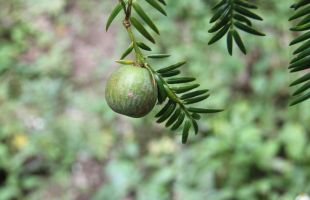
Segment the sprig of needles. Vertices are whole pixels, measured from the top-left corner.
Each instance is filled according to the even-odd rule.
[[[229,54],[232,55],[233,53],[233,41],[235,42],[241,51],[245,54],[248,53],[242,39],[239,33],[239,30],[243,31],[243,32],[258,36],[265,36],[265,34],[257,30],[253,25],[253,20],[263,21],[263,19],[258,15],[253,12],[253,10],[257,9],[257,6],[250,2],[246,0],[222,0],[213,7],[214,13],[213,17],[211,18],[210,22],[215,24],[209,29],[208,33],[214,33],[208,44],[210,45],[216,42],[226,35],[227,47]]]
[[[309,99],[310,97],[310,70],[309,72],[310,66],[310,0],[300,0],[291,6],[295,10],[294,14],[290,18],[290,20],[299,20],[299,22],[290,30],[295,32],[300,33],[289,45],[295,45],[299,44],[300,45],[293,53],[295,57],[291,61],[289,67],[291,73],[305,71],[304,75],[289,85],[292,86],[300,86],[293,94],[294,98],[290,105],[292,106],[300,103]]]
[[[157,118],[157,123],[165,123],[165,127],[175,130],[182,129],[182,143],[186,143],[191,129],[196,135],[198,132],[198,122],[203,114],[216,113],[222,111],[218,109],[207,109],[199,107],[193,105],[209,98],[209,90],[203,89],[197,89],[200,85],[194,82],[196,79],[192,77],[181,76],[180,68],[187,63],[183,61],[168,66],[158,70],[154,70],[149,61],[151,59],[163,59],[171,56],[167,54],[154,54],[146,56],[141,52],[146,51],[151,52],[152,50],[144,41],[138,41],[133,33],[132,28],[134,28],[148,41],[155,44],[155,40],[151,33],[151,31],[159,35],[160,33],[158,28],[154,22],[149,16],[141,4],[141,1],[127,0],[119,0],[119,3],[116,5],[108,19],[106,26],[106,30],[108,30],[112,23],[123,9],[125,16],[123,23],[129,35],[131,42],[125,50],[117,62],[122,64],[135,65],[147,68],[156,82],[158,90],[158,105],[163,105],[160,111],[154,116]],[[166,2],[165,0],[145,0],[145,2],[155,10],[164,15],[167,15],[165,10]],[[134,52],[136,60],[134,61],[125,59]]]

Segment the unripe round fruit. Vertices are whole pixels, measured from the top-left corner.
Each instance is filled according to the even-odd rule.
[[[157,99],[157,89],[156,84],[149,71],[145,68],[135,66],[131,66],[123,66],[118,69],[114,72],[112,74],[108,80],[106,86],[105,94],[106,100],[111,109],[118,113],[131,117],[138,118],[142,117],[148,114],[154,107],[156,103]]]

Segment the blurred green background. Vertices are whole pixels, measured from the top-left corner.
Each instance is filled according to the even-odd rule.
[[[201,131],[198,136],[191,136],[187,145],[181,145],[179,134],[170,132],[162,126],[154,123],[155,111],[142,119],[132,119],[112,113],[104,99],[105,80],[117,66],[114,62],[128,45],[128,39],[119,17],[107,34],[104,30],[105,21],[116,1],[106,0],[0,0],[0,200],[209,200],[293,200],[299,193],[310,193],[310,101],[291,108],[287,107],[290,95],[289,83],[297,77],[288,73],[287,67],[293,49],[287,47],[293,35],[288,31],[291,26],[287,19],[291,13],[289,7],[294,1],[263,0],[256,1],[261,9],[257,12],[264,17],[264,22],[256,25],[269,36],[262,38],[243,35],[249,53],[244,57],[236,48],[234,57],[228,56],[224,39],[212,46],[206,46],[210,35],[206,32],[210,27],[209,20],[212,14],[211,7],[218,1],[212,0],[168,1],[168,19],[148,8],[161,30],[161,37],[157,37],[158,44],[153,47],[155,53],[171,53],[173,57],[164,62],[153,63],[154,68],[160,68],[180,59],[187,59],[188,63],[183,72],[197,77],[203,87],[211,89],[212,97],[203,106],[213,108],[225,108],[225,112],[203,118],[200,122]]]

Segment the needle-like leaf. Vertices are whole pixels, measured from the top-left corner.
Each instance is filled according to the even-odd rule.
[[[155,24],[153,22],[145,12],[140,6],[137,2],[133,2],[133,7],[134,9],[137,13],[146,23],[147,24],[148,24],[150,28],[154,30],[158,35],[159,33],[159,31]]]
[[[189,134],[189,130],[191,126],[191,124],[189,120],[187,120],[184,125],[182,136],[182,143],[185,144],[187,142]]]
[[[112,11],[109,17],[108,18],[106,25],[106,30],[107,32],[109,28],[112,23],[116,17],[120,12],[122,10],[122,6],[119,2]]]
[[[161,13],[166,16],[167,15],[166,12],[156,0],[146,0],[149,4]]]
[[[142,35],[151,42],[154,43],[155,43],[155,40],[154,39],[150,34],[137,19],[133,17],[131,17],[130,20],[133,25],[141,34]]]

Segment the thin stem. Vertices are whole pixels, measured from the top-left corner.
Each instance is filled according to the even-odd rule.
[[[145,67],[150,71],[152,75],[155,74],[160,78],[163,83],[169,91],[169,93],[173,94],[177,98],[168,98],[173,101],[180,106],[180,107],[185,113],[185,114],[189,120],[190,119],[192,121],[194,120],[192,116],[189,112],[184,104],[179,98],[175,92],[171,89],[169,85],[166,81],[165,79],[164,79],[155,71],[146,63],[145,62]],[[174,100],[175,99],[177,100]]]
[[[126,13],[126,5],[124,1],[125,0],[119,0],[119,2],[120,2],[125,13]]]
[[[129,36],[132,42],[134,48],[135,58],[136,56],[136,61],[138,65],[143,66],[145,61],[145,59],[141,51],[138,46],[137,42],[133,33],[131,27],[128,27],[126,28]]]
[[[133,45],[135,56],[135,61],[138,66],[144,67],[145,58],[144,57],[137,43],[137,41],[131,27],[130,17],[131,17],[132,4],[132,0],[128,0],[127,7],[124,1],[125,0],[119,0],[123,6],[123,7],[125,6],[124,10],[125,14],[125,18],[123,22],[123,24],[126,29],[130,39]]]
[[[169,85],[160,75],[159,77],[164,84],[165,84],[167,88],[171,93],[177,97],[177,101],[175,101],[185,113],[188,119],[190,119],[192,121],[194,120],[191,115],[188,111],[185,105],[184,104],[175,93],[169,86]],[[169,98],[172,100],[175,98]]]

